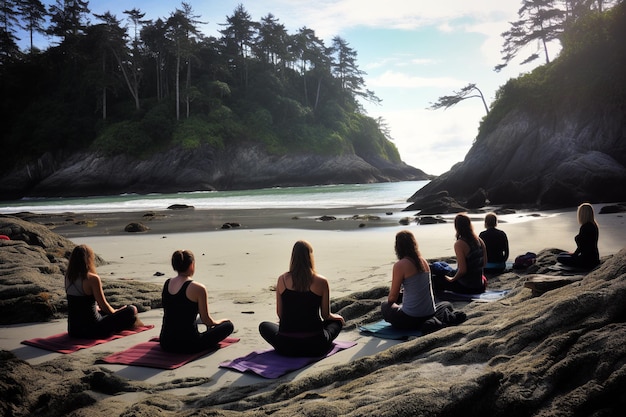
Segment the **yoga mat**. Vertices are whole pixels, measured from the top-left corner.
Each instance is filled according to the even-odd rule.
[[[154,338],[149,341],[138,344],[126,350],[115,353],[98,360],[99,363],[117,364],[148,367],[169,370],[178,368],[209,353],[213,352],[217,349],[209,349],[194,353],[173,353],[163,351],[160,346],[159,338]],[[226,347],[241,340],[237,338],[226,338],[218,344],[218,349]]]
[[[489,302],[499,300],[508,294],[511,290],[487,290],[486,292],[477,294],[464,294],[446,290],[446,291],[436,293],[435,295],[437,299],[441,300],[450,301],[474,301]]]
[[[366,325],[359,326],[359,331],[366,335],[373,336],[385,339],[400,340],[406,340],[410,337],[417,337],[422,335],[421,330],[415,330],[399,329],[392,327],[392,325],[384,320]]]
[[[277,378],[286,374],[289,372],[300,369],[310,364],[317,362],[338,352],[355,346],[358,342],[348,341],[334,341],[332,349],[325,355],[320,357],[292,357],[282,356],[276,353],[274,349],[259,351],[255,351],[245,356],[233,360],[220,363],[219,367],[232,369],[241,372],[250,372],[269,379]]]
[[[60,353],[67,354],[75,352],[79,350],[88,348],[114,340],[148,330],[155,327],[152,325],[146,325],[130,330],[125,330],[119,333],[114,334],[108,338],[98,339],[91,339],[73,338],[69,336],[67,332],[43,338],[37,338],[21,341],[22,344]]]

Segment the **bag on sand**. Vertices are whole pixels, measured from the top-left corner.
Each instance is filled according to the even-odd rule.
[[[527,254],[520,255],[516,257],[513,265],[513,269],[525,269],[532,265],[536,263],[537,254],[530,252],[525,253]]]

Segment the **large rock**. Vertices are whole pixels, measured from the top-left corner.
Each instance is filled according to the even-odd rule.
[[[298,186],[345,183],[368,183],[407,180],[422,180],[432,178],[423,172],[402,162],[394,162],[375,157],[361,157],[354,154],[331,156],[304,154],[273,155],[266,152],[259,146],[251,143],[219,149],[204,145],[192,150],[177,148],[154,154],[146,159],[137,159],[124,155],[109,157],[87,152],[71,154],[46,154],[38,160],[0,178],[0,199],[13,199],[28,196],[76,196],[116,194],[130,192],[142,193],[263,188],[277,186]]]
[[[574,206],[584,201],[597,202],[621,201],[626,199],[626,148],[623,144],[626,139],[626,113],[620,108],[608,105],[598,108],[582,108],[575,110],[557,107],[542,114],[518,108],[511,110],[491,132],[477,139],[463,161],[414,194],[408,201],[416,201],[421,197],[444,190],[459,201],[466,201],[481,188],[485,190],[490,204],[530,204],[544,206]]]

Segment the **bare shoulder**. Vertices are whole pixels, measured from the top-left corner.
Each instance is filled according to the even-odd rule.
[[[317,274],[313,276],[312,288],[315,288],[323,290],[329,287],[329,284],[327,278],[321,275]]]
[[[457,239],[454,244],[454,248],[456,249],[460,249],[465,250],[469,249],[469,245],[465,241],[461,239]]]
[[[92,273],[88,273],[86,278],[87,282],[91,285],[101,285],[101,279],[98,274]]]
[[[276,286],[278,293],[282,293],[287,286],[292,284],[291,283],[291,274],[288,272],[284,272],[286,273],[281,274],[278,278]]]
[[[189,286],[188,289],[192,291],[195,294],[204,294],[207,292],[206,287],[205,285],[201,283],[196,281],[192,281]]]

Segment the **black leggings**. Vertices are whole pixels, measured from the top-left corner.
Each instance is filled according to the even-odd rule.
[[[486,280],[483,276],[481,283],[482,284],[480,287],[474,288],[467,287],[457,281],[448,281],[445,276],[435,275],[431,277],[434,292],[442,292],[445,290],[453,291],[458,293],[469,294],[478,294],[486,292]]]
[[[384,319],[394,327],[400,329],[420,330],[424,333],[429,333],[437,329],[453,325],[457,325],[466,320],[466,313],[459,311],[454,311],[453,305],[447,301],[442,301],[435,304],[435,312],[432,316],[418,317],[413,317],[408,315],[401,310],[399,305],[395,303],[391,304],[384,300],[381,305],[382,314]]]
[[[78,338],[87,338],[92,339],[107,338],[113,334],[118,333],[124,330],[129,330],[133,328],[136,320],[135,310],[132,305],[128,305],[112,314],[101,316],[101,319],[94,323],[78,326],[70,324],[68,330],[70,336]]]
[[[596,267],[599,263],[598,261],[586,259],[586,258],[568,253],[562,253],[557,256],[557,261],[562,264],[566,266],[577,268],[581,269],[590,270]]]
[[[284,356],[309,357],[317,357],[325,355],[331,349],[333,340],[338,336],[343,326],[341,322],[337,320],[328,320],[323,322],[323,330],[317,335],[301,337],[290,336],[279,333],[279,325],[272,322],[262,322],[259,326],[259,331],[261,335],[269,344],[273,346],[277,353]]]
[[[161,347],[165,352],[180,353],[193,353],[200,352],[204,350],[215,349],[221,341],[228,337],[234,330],[234,324],[230,321],[226,321],[207,329],[205,332],[200,332],[198,338],[191,340],[183,340],[179,339],[171,340],[164,339],[161,334]]]

